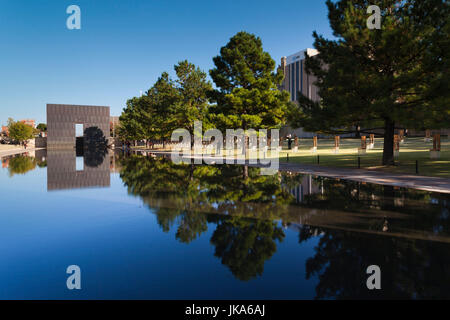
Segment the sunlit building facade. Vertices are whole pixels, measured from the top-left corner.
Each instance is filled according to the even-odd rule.
[[[280,89],[288,91],[291,97],[291,101],[297,101],[300,93],[314,101],[318,101],[320,99],[318,95],[318,90],[314,83],[317,79],[314,75],[307,73],[305,69],[305,62],[306,56],[314,56],[318,54],[317,50],[308,48],[308,49],[301,51],[281,59],[281,68],[284,72],[285,77]]]
[[[284,79],[280,88],[280,90],[287,90],[290,94],[291,101],[297,102],[300,95],[300,93],[314,101],[319,101],[318,89],[314,83],[317,79],[315,76],[306,72],[305,61],[307,56],[311,57],[316,55],[319,53],[317,50],[308,48],[308,49],[298,52],[286,57],[281,57],[281,66],[280,66],[284,73]],[[289,127],[283,127],[280,133],[283,136],[291,135],[303,138],[312,138],[315,134],[310,132],[306,132],[301,128],[294,129]]]

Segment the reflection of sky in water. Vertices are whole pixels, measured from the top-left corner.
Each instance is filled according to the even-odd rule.
[[[208,220],[206,231],[187,244],[177,240],[177,229],[183,221],[177,218],[168,232],[164,232],[158,222],[155,209],[149,209],[140,196],[130,195],[118,173],[111,173],[109,188],[87,188],[47,191],[47,168],[37,168],[22,175],[9,176],[7,169],[0,169],[0,192],[2,199],[0,218],[0,251],[2,255],[0,266],[0,299],[17,298],[128,298],[205,299],[217,298],[230,299],[250,298],[257,299],[291,299],[314,298],[319,281],[317,273],[306,279],[307,260],[315,256],[321,239],[343,237],[342,241],[358,242],[359,232],[346,231],[342,225],[330,233],[325,229],[311,229],[311,237],[299,243],[302,226],[294,223],[287,225],[277,221],[275,226],[284,232],[283,242],[275,241],[277,251],[263,262],[264,272],[248,281],[238,280],[229,268],[215,254],[216,249],[211,240],[217,228],[226,220]],[[70,291],[66,289],[66,267],[72,264],[80,265],[82,273],[82,291]],[[368,234],[362,238],[370,252],[372,244],[382,243],[387,245],[391,238],[384,236],[372,236]],[[449,252],[448,243],[435,252],[433,242],[422,246],[421,242],[419,247],[434,257]],[[362,261],[354,260],[353,265],[345,267],[363,269]],[[329,248],[332,265],[339,261],[341,257],[333,257],[333,250]],[[369,229],[373,220],[354,227]],[[402,247],[401,237],[388,245]],[[212,203],[212,209],[218,209],[219,203]],[[449,232],[444,230],[449,224],[441,226],[440,232]],[[350,245],[348,252],[358,251]]]
[[[76,157],[76,171],[83,171],[84,169],[84,157]]]
[[[214,249],[209,241],[216,225],[208,223],[208,231],[188,245],[178,242],[175,238],[176,228],[165,234],[157,224],[155,217],[138,197],[129,196],[118,174],[112,174],[110,188],[78,189],[46,192],[46,169],[39,168],[24,175],[8,178],[6,170],[0,170],[0,192],[8,200],[3,202],[0,217],[0,248],[3,262],[0,266],[1,298],[210,298],[212,293],[224,298],[243,298],[248,297],[273,298],[308,297],[314,286],[313,281],[300,288],[290,279],[280,278],[281,273],[288,273],[299,280],[304,279],[304,258],[310,255],[315,241],[301,246],[297,244],[295,232],[288,231],[275,256],[264,265],[264,276],[249,282],[240,282],[214,256]],[[65,289],[66,274],[64,269],[71,264],[80,265],[82,273],[82,290],[78,292]],[[285,260],[291,261],[286,266]]]

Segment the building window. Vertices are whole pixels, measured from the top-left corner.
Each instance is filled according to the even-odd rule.
[[[291,100],[294,101],[295,99],[295,86],[294,69],[294,63],[291,63],[290,67],[291,71]]]
[[[301,83],[300,90],[302,93],[303,95],[303,61],[304,60],[300,61],[300,65],[301,77],[300,76],[301,80]]]
[[[300,90],[299,79],[299,63],[297,60],[296,65],[296,85],[295,96],[296,94],[295,100],[297,100],[298,91]]]

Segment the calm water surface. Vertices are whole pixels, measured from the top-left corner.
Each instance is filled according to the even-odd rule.
[[[281,172],[272,176],[260,176],[258,168],[248,168],[248,178],[242,166],[205,166],[175,165],[166,159],[140,155],[116,155],[96,152],[79,157],[73,151],[57,152],[40,151],[29,155],[3,158],[0,173],[1,210],[0,215],[0,299],[315,299],[370,298],[450,298],[450,195],[440,194]],[[68,290],[66,286],[66,267],[77,264],[81,269],[81,290]],[[382,290],[369,291],[366,286],[368,265],[380,265]]]

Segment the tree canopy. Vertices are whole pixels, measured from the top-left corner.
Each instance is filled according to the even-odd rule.
[[[286,113],[290,105],[288,92],[279,92],[278,88],[284,76],[281,71],[275,71],[275,62],[268,53],[263,50],[261,38],[246,32],[237,32],[220,51],[220,55],[213,58],[215,67],[209,72],[217,88],[211,93],[211,100],[217,104],[210,109],[211,113],[211,119],[219,129],[234,128],[241,128],[245,130],[250,128],[259,129],[279,128],[285,121]]]
[[[29,157],[20,155],[15,157],[14,157],[9,160],[8,169],[10,178],[16,174],[24,174],[36,168],[37,160],[33,157]]]
[[[37,129],[41,131],[42,132],[46,132],[47,130],[47,125],[44,123],[39,123],[36,128]]]
[[[26,141],[32,138],[33,138],[34,130],[32,126],[25,124],[21,122],[8,121],[8,125],[9,135],[11,138],[20,142]]]
[[[174,67],[177,77],[176,82],[178,91],[180,95],[181,99],[180,103],[177,109],[178,121],[179,127],[186,128],[189,132],[193,133],[194,129],[194,122],[199,121],[203,122],[203,128],[207,128],[211,127],[208,117],[209,101],[208,94],[212,89],[212,84],[207,79],[207,74],[193,64],[185,60],[180,62]]]
[[[207,93],[212,90],[212,85],[206,78],[206,74],[193,64],[185,60],[175,65],[176,79],[172,80],[167,72],[163,72],[154,85],[142,97],[135,97],[127,101],[127,106],[124,110],[120,118],[119,136],[127,140],[152,139],[168,139],[176,128],[184,128],[193,133],[194,125],[194,121],[201,121],[205,122],[207,127],[207,117],[209,104],[207,96]]]
[[[291,103],[289,99],[289,93],[280,91],[278,88],[283,78],[282,70],[275,70],[275,62],[268,53],[263,50],[261,39],[252,34],[240,32],[231,38],[227,45],[221,48],[220,55],[213,59],[216,68],[210,70],[210,75],[216,85],[215,90],[207,78],[207,74],[191,63],[186,60],[182,61],[175,65],[176,79],[172,80],[167,72],[163,73],[152,87],[143,96],[130,99],[120,118],[119,136],[126,140],[157,139],[167,139],[175,129],[180,128],[186,129],[193,134],[195,121],[202,121],[204,129],[214,128],[223,129],[269,129],[280,128],[286,121],[286,116]]]

